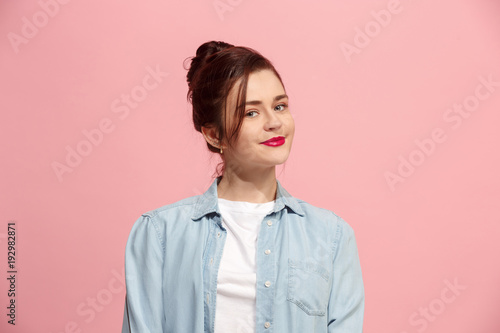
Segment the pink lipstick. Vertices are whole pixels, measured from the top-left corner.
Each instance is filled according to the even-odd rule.
[[[280,146],[284,144],[285,142],[285,138],[282,136],[279,136],[272,138],[266,141],[260,143],[269,146]]]

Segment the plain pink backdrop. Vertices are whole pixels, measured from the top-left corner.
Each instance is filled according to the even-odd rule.
[[[247,1],[243,0],[171,1],[1,1],[0,6],[0,95],[2,104],[1,137],[2,174],[0,188],[1,332],[120,332],[124,302],[123,275],[124,249],[132,225],[142,212],[206,191],[218,159],[209,155],[201,135],[192,126],[183,62],[204,41],[217,40],[255,48],[273,61],[284,80],[297,127],[293,147],[285,168],[278,167],[278,178],[291,194],[317,206],[333,210],[351,225],[356,233],[366,290],[364,332],[423,333],[499,333],[500,279],[500,222],[499,135],[500,111],[500,3],[486,0],[402,1]],[[17,326],[7,325],[7,221],[17,220]],[[136,99],[134,107],[125,107],[120,97],[133,93]],[[68,166],[68,149],[86,154]],[[151,70],[163,73],[154,82],[146,77]],[[54,165],[67,165],[62,174],[55,171]],[[85,137],[85,132],[94,134],[94,144]],[[462,115],[452,109],[464,104]],[[108,133],[95,134],[100,125]],[[142,87],[145,77],[149,85],[150,91]]]

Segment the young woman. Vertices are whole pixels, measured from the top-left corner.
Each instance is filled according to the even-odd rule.
[[[200,46],[191,62],[187,77],[189,87],[188,96],[192,103],[194,128],[203,134],[209,150],[220,155],[222,160],[221,172],[204,194],[190,197],[143,214],[134,224],[127,243],[125,256],[126,296],[123,332],[142,333],[150,332],[187,333],[248,333],[252,332],[299,333],[320,333],[325,332],[362,333],[364,306],[364,287],[353,229],[332,211],[314,206],[290,195],[276,178],[276,166],[285,162],[291,150],[295,127],[288,105],[288,98],[282,80],[270,61],[254,50],[213,41]]]

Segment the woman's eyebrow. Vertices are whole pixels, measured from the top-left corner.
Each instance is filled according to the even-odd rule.
[[[258,105],[263,104],[262,101],[255,100],[253,101],[248,101],[244,104],[247,105]],[[275,102],[284,98],[288,98],[289,97],[285,94],[280,95],[276,96],[275,96],[273,100]]]

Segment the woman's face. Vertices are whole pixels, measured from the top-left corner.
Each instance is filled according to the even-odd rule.
[[[288,107],[288,98],[278,77],[270,70],[262,70],[250,74],[247,85],[245,114],[237,141],[234,144],[234,150],[224,150],[226,165],[237,166],[250,169],[272,167],[284,163],[287,159],[291,149],[295,128],[294,121]],[[240,84],[236,84],[230,92],[227,101],[227,110],[236,110],[237,90]],[[262,143],[277,137],[285,138],[280,142],[267,145]],[[233,112],[227,112],[232,115],[228,122],[233,125],[234,117]]]

